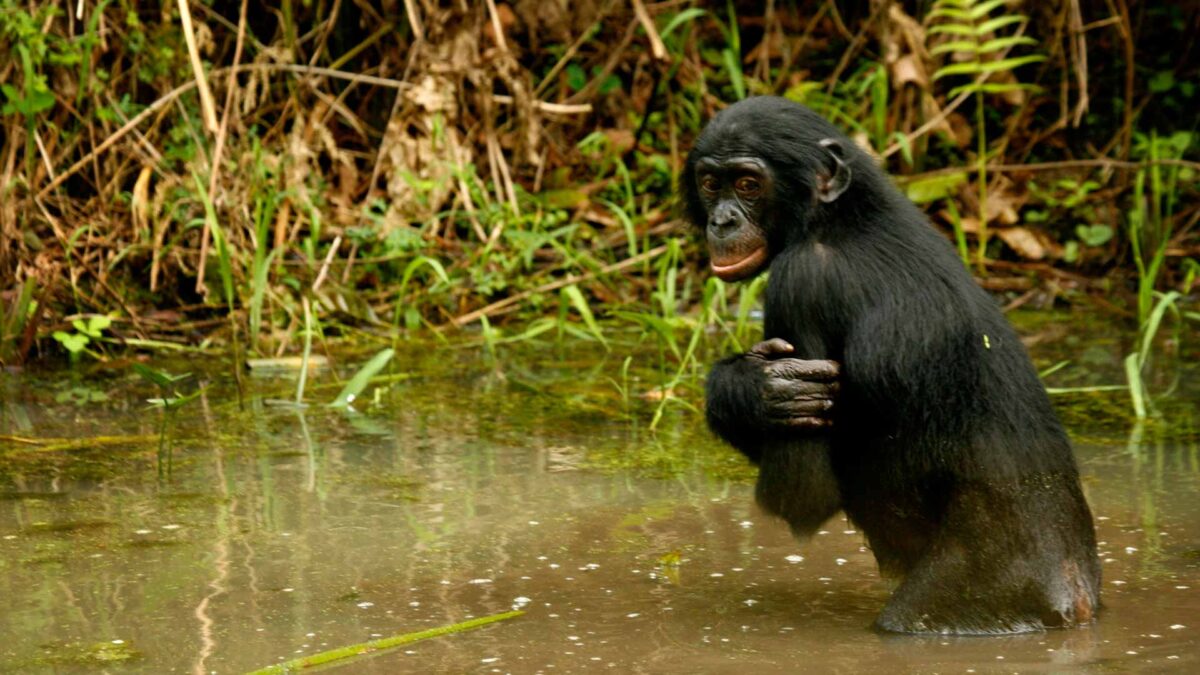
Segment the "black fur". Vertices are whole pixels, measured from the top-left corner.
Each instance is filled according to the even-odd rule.
[[[841,388],[830,431],[785,431],[765,425],[762,368],[742,354],[718,362],[709,376],[707,412],[710,428],[761,467],[756,496],[764,508],[786,519],[798,535],[810,534],[840,507],[863,530],[882,570],[904,578],[875,625],[889,631],[973,634],[1017,632],[1090,622],[1098,605],[1099,570],[1091,514],[1083,496],[1071,447],[1022,344],[993,301],[972,279],[950,245],[863,151],[811,110],[782,98],[763,97],[744,100],[717,115],[699,137],[680,181],[690,220],[702,228],[707,216],[693,176],[698,158],[751,155],[765,160],[778,184],[764,224],[772,258],[765,304],[765,338],[779,337],[794,345],[796,359],[832,359],[841,363]],[[853,178],[847,190],[830,204],[814,198],[817,176],[835,170],[821,140],[837,139]]]

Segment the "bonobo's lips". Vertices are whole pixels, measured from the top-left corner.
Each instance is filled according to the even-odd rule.
[[[718,277],[725,281],[733,281],[747,277],[757,271],[765,261],[767,256],[767,250],[765,246],[760,246],[740,259],[732,261],[725,257],[711,260],[710,265],[712,272]]]

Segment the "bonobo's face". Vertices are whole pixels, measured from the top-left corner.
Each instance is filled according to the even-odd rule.
[[[770,258],[765,230],[765,215],[774,187],[774,179],[768,166],[759,157],[735,156],[718,158],[709,156],[699,159],[695,165],[696,194],[704,208],[707,218],[705,226],[713,274],[726,281],[734,281],[752,276],[765,267]]]

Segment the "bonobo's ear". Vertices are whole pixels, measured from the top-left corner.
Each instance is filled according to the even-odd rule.
[[[834,138],[825,138],[818,143],[827,153],[828,166],[832,171],[832,175],[822,173],[818,176],[817,195],[820,200],[827,203],[835,201],[850,185],[852,174],[850,167],[844,161],[844,150],[840,141]]]

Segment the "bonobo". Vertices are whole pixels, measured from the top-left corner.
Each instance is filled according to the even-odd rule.
[[[1099,570],[1092,517],[1083,495],[1070,444],[1022,344],[993,301],[972,279],[948,243],[864,152],[813,111],[781,98],[761,97],[743,100],[720,113],[705,127],[687,161],[680,183],[689,219],[706,232],[712,272],[724,280],[746,279],[770,269],[765,299],[764,342],[715,364],[707,381],[707,418],[712,430],[759,466],[756,501],[805,537],[840,509],[863,531],[882,572],[903,579],[875,623],[878,628],[895,632],[970,634],[1012,633],[1091,622],[1098,607]]]

